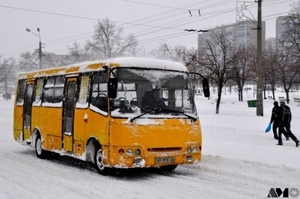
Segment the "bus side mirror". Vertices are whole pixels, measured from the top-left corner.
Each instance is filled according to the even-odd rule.
[[[203,77],[202,83],[204,96],[206,97],[210,97],[209,84],[208,79],[204,78]]]
[[[109,78],[108,83],[108,97],[111,98],[116,98],[117,96],[118,83],[118,79],[116,78]]]

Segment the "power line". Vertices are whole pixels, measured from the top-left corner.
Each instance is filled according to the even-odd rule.
[[[116,23],[120,23],[124,25],[132,25],[132,27],[142,26],[147,27],[151,27],[147,29],[134,34],[138,37],[149,35],[155,32],[160,32],[166,30],[170,30],[183,31],[183,29],[178,27],[183,25],[187,25],[192,23],[209,19],[215,17],[220,16],[223,14],[235,11],[235,9],[225,9],[204,13],[205,9],[208,9],[214,6],[228,4],[226,3],[231,3],[234,1],[229,1],[225,2],[222,0],[218,1],[215,1],[206,5],[205,4],[210,1],[204,1],[189,5],[184,8],[177,8],[168,6],[164,6],[153,4],[148,4],[152,6],[163,7],[168,8],[172,10],[172,12],[164,12],[168,17],[161,17],[157,19],[165,19],[174,18],[174,16],[185,16],[184,18],[178,19],[173,19],[173,21],[164,23],[164,24],[157,26],[150,25],[143,23],[144,24],[139,23],[127,22],[111,21]],[[19,10],[38,13],[43,14],[57,15],[57,16],[77,18],[89,20],[100,20],[98,19],[89,17],[69,15],[57,13],[47,12],[29,9],[20,8],[0,5],[0,7]],[[194,18],[192,19],[186,15],[187,10],[198,10],[196,9],[190,9],[189,6],[194,6],[201,5],[200,10],[201,8],[201,17]],[[149,41],[155,41],[167,38],[172,38],[180,36],[189,35],[187,34],[182,34],[178,33],[178,35],[174,34],[170,34],[162,36],[154,37],[146,39],[139,40],[141,43]],[[79,35],[70,37],[53,41],[47,42],[47,46],[53,46],[58,44],[67,43],[71,38],[75,38]],[[276,1],[265,0],[266,4],[265,6],[279,4],[283,2],[291,2],[292,0],[281,1],[275,0]],[[136,20],[133,22],[140,21],[144,21],[158,16],[162,16],[160,14],[156,14],[149,17],[146,17],[142,19]],[[180,14],[174,14],[170,15],[171,13],[180,11]],[[127,2],[133,2],[135,1],[127,0]],[[7,53],[16,52],[14,51],[10,51]],[[200,27],[203,29],[208,29],[206,28]],[[223,13],[222,10],[226,10]],[[265,16],[265,18],[269,16]],[[93,32],[89,33],[92,34]]]
[[[16,7],[6,6],[0,5],[0,7],[2,7],[6,8],[19,10],[33,12],[44,14],[54,15],[59,16],[75,18],[85,19],[90,20],[94,20],[98,21],[100,19],[95,18],[79,16],[73,15],[69,15],[56,13],[41,11],[29,9],[18,8]],[[168,28],[158,26],[142,24],[139,24],[128,22],[115,21],[111,20],[113,22],[122,24],[126,24],[138,26],[152,27],[155,28],[161,28],[170,29]]]
[[[173,7],[160,5],[156,4],[147,3],[139,2],[131,0],[124,0],[122,1],[137,3],[137,4],[141,4],[153,6],[157,7],[168,8],[176,10],[188,10],[186,9]]]

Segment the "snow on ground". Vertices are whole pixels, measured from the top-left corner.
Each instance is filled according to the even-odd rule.
[[[112,176],[101,176],[88,164],[71,158],[61,157],[57,160],[42,160],[37,158],[33,148],[21,145],[12,139],[12,118],[13,104],[12,100],[5,101],[0,97],[0,136],[1,140],[0,149],[0,199],[19,199],[28,198],[37,199],[68,198],[77,199],[86,198],[90,199],[103,198],[113,199],[117,198],[134,199],[141,198],[145,199],[156,198],[163,199],[173,198],[177,199],[196,198],[210,199],[219,198],[237,199],[244,198],[266,198],[271,188],[296,188],[300,191],[300,148],[295,148],[295,143],[291,140],[283,142],[283,146],[277,146],[272,132],[266,133],[264,131],[270,119],[273,100],[264,100],[264,117],[256,116],[256,108],[247,107],[247,101],[252,96],[245,95],[245,102],[238,102],[237,95],[228,93],[223,95],[220,110],[220,114],[216,115],[215,110],[214,96],[209,100],[201,96],[196,98],[198,113],[201,119],[203,134],[203,158],[200,164],[179,166],[173,173],[163,172],[158,169],[144,169],[137,172],[130,171]],[[290,106],[293,114],[292,129],[293,133],[300,139],[300,106],[292,100]],[[300,97],[300,93],[296,92],[291,94],[291,98]]]

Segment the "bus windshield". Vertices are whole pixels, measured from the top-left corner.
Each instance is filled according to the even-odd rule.
[[[191,84],[187,72],[179,71],[172,71],[152,69],[128,68],[119,68],[112,71],[118,78],[118,92],[116,98],[110,98],[111,117],[128,118],[146,117],[167,118],[196,118],[197,116],[194,100],[191,90]]]

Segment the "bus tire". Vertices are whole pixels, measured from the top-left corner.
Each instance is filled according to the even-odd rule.
[[[37,135],[35,145],[35,151],[38,158],[45,159],[46,157],[46,151],[42,149],[42,143],[41,136],[39,135]]]
[[[174,165],[170,165],[160,166],[160,168],[164,171],[172,171],[176,169],[178,165],[176,164]]]
[[[95,151],[94,161],[95,165],[96,168],[98,173],[102,175],[108,175],[110,171],[110,168],[106,167],[103,162],[104,157],[102,149],[99,146]]]

